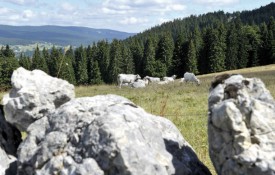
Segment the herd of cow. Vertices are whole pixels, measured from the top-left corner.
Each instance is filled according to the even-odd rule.
[[[119,88],[121,88],[121,86],[129,86],[133,88],[141,88],[145,87],[150,83],[161,84],[159,85],[167,84],[171,82],[174,82],[176,78],[176,75],[174,75],[170,77],[163,77],[162,80],[158,77],[154,77],[146,76],[142,79],[141,79],[140,75],[136,74],[137,75],[131,74],[119,74],[117,79]],[[193,82],[197,84],[198,85],[200,85],[200,80],[192,73],[186,72],[183,77],[180,80],[181,83],[188,82]]]

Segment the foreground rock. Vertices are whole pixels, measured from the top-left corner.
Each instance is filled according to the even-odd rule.
[[[28,71],[21,67],[14,71],[11,78],[12,86],[11,92],[3,97],[3,102],[6,120],[15,125],[18,129],[22,131],[26,131],[27,127],[36,120],[45,116],[52,110],[57,108],[63,104],[75,97],[74,90],[74,86],[70,84],[66,81],[56,78],[54,78],[39,70]]]
[[[17,170],[16,161],[16,155],[17,149],[22,140],[21,139],[21,135],[20,131],[8,123],[6,121],[3,115],[2,104],[0,107],[0,175],[12,175],[16,174],[16,168]]]
[[[113,175],[117,174],[122,175],[130,174],[135,175],[149,175],[192,174],[210,174],[209,170],[200,162],[190,145],[185,141],[178,130],[169,120],[146,113],[143,109],[137,106],[127,99],[119,96],[111,95],[100,96],[81,98],[72,100],[61,106],[47,117],[44,117],[31,124],[28,129],[28,136],[20,146],[18,150],[18,174],[22,175],[27,174],[80,174],[78,175],[93,174],[99,175],[108,174]]]
[[[275,175],[275,104],[273,98],[261,80],[256,78],[245,78],[240,75],[223,75],[216,78],[212,85],[212,86],[209,98],[209,116],[208,127],[209,151],[211,159],[218,174],[223,175],[239,175],[243,174],[256,175]]]

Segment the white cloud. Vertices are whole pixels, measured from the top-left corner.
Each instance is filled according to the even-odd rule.
[[[67,2],[65,2],[61,4],[61,6],[62,10],[68,12],[72,12],[76,9],[75,6]]]
[[[35,0],[5,0],[5,2],[6,2],[18,5],[23,5],[36,4],[37,1]]]
[[[219,6],[223,6],[237,3],[240,1],[238,0],[196,0],[194,1],[200,4],[210,5],[212,6],[214,5]]]
[[[120,21],[120,23],[125,25],[132,24],[136,24],[147,23],[149,20],[145,18],[138,18],[134,17],[130,17],[128,18],[124,18],[124,19]]]
[[[22,15],[23,17],[23,18],[27,19],[31,18],[35,16],[33,12],[34,11],[28,10],[24,10]]]
[[[11,10],[5,7],[0,7],[0,15],[3,15],[7,14],[11,12]]]

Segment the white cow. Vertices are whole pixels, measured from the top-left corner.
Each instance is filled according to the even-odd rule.
[[[170,83],[167,81],[159,81],[161,82],[157,82],[157,84],[162,85]]]
[[[176,77],[176,75],[171,76],[173,77],[163,77],[163,81],[171,82],[175,82],[174,81]]]
[[[155,77],[154,77],[147,76],[143,78],[146,78],[150,81],[148,82],[155,83],[160,82],[160,78],[156,77]]]
[[[148,83],[148,79],[142,80],[140,79],[130,84],[130,87],[135,88],[142,88],[146,87],[146,86]]]
[[[141,78],[137,73],[136,75],[132,74],[119,74],[117,78],[119,88],[121,88],[121,85],[124,83],[128,83],[130,84],[134,82],[139,79],[141,79]]]
[[[198,85],[200,85],[200,80],[192,73],[186,72],[184,75],[184,81],[187,82],[194,82]]]

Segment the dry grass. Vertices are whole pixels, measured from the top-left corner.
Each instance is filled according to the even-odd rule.
[[[216,174],[208,154],[207,122],[207,112],[209,88],[212,80],[217,75],[225,72],[217,73],[198,76],[201,81],[201,85],[197,86],[194,84],[182,84],[177,81],[174,83],[166,85],[151,85],[143,89],[134,89],[126,87],[122,87],[121,89],[114,85],[83,86],[76,87],[76,97],[83,97],[108,94],[116,94],[127,98],[150,113],[168,118],[176,125],[184,137],[194,148],[199,158],[210,170],[214,174]],[[257,77],[261,79],[274,97],[275,95],[275,65],[269,65],[260,67],[250,68],[231,71],[227,71],[226,73],[242,74],[246,77]],[[4,93],[0,93],[0,97],[2,97]]]

